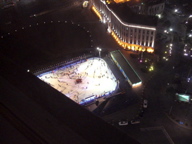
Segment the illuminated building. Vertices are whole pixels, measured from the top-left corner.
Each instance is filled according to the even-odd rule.
[[[156,28],[157,18],[153,16],[147,16],[141,15],[134,13],[125,3],[115,4],[117,3],[112,3],[108,4],[103,0],[93,0],[91,1],[92,5],[92,9],[96,14],[102,22],[108,26],[107,30],[117,42],[119,45],[125,49],[127,49],[135,51],[146,51],[151,53],[154,52],[154,45],[156,33]]]

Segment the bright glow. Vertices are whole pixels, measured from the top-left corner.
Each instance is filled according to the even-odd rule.
[[[189,37],[192,37],[192,34],[189,34]]]
[[[102,21],[105,25],[106,21],[105,18],[104,17]]]
[[[172,42],[170,45],[171,46],[173,46]]]
[[[97,48],[98,51],[102,51],[102,49],[98,47]]]
[[[168,30],[173,31],[173,29],[171,28]]]
[[[134,88],[139,86],[143,83],[141,82],[137,82],[139,83],[132,84],[133,89]]]
[[[177,96],[179,101],[189,102],[190,98],[190,95],[184,94],[180,94],[176,93],[176,97]]]
[[[114,0],[115,3],[122,3],[130,1],[131,0]]]
[[[109,69],[107,64],[103,59],[99,58],[91,58],[83,62],[80,62],[70,65],[51,71],[44,73],[38,76],[39,78],[47,83],[71,99],[78,103],[81,103],[83,99],[84,101],[92,99],[94,97],[98,97],[106,95],[108,95],[112,92],[118,87],[118,83],[115,77],[110,69]],[[78,83],[77,80],[81,80]]]
[[[102,16],[100,14],[94,6],[92,6],[92,9],[99,18],[101,20],[102,20]]]
[[[175,9],[174,12],[178,12],[178,9]]]
[[[29,68],[27,71],[28,72],[30,72]]]
[[[162,17],[162,15],[161,14],[157,14],[157,15],[160,20]]]
[[[164,30],[164,33],[167,33],[167,30]]]
[[[152,47],[142,46],[134,44],[127,43],[122,41],[115,33],[115,32],[112,31],[111,34],[112,36],[116,41],[119,45],[125,49],[137,51],[144,51],[142,52],[146,51],[150,53],[153,53],[154,51],[154,49]]]
[[[83,4],[83,8],[86,8],[87,7],[89,2],[88,1],[84,1]]]

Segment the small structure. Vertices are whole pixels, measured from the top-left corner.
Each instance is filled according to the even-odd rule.
[[[132,87],[140,85],[142,82],[140,78],[129,63],[123,55],[119,50],[115,51],[114,51],[110,53],[111,56],[113,60],[116,64],[124,76],[128,82]]]

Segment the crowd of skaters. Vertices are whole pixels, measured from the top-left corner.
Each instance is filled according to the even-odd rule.
[[[74,101],[80,104],[81,100],[86,100],[86,98],[87,97],[93,96],[97,98],[111,93],[113,91],[105,91],[105,90],[98,92],[94,93],[94,89],[89,95],[85,97],[85,93],[94,85],[95,87],[93,88],[97,89],[101,89],[101,85],[102,83],[98,80],[99,81],[94,81],[91,79],[107,79],[116,83],[117,83],[117,81],[113,74],[111,70],[109,70],[108,66],[104,60],[100,58],[96,58],[84,59],[83,59],[77,62],[67,66],[56,69],[52,71],[45,75],[43,74],[38,77],[56,89],[70,98]],[[80,79],[81,81],[79,84],[76,79]],[[83,66],[82,65],[83,63],[87,63]]]

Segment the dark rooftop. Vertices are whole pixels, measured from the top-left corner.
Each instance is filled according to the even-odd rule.
[[[133,84],[135,84],[141,82],[141,80],[134,70],[124,57],[122,53],[118,50],[119,51],[115,51],[111,52],[111,54],[115,59],[123,70],[128,78],[131,82]]]
[[[114,127],[95,115],[74,102],[47,84],[42,81],[32,74],[12,62],[1,54],[0,55],[0,94],[1,92],[0,101],[0,126],[1,128],[0,135],[1,133],[0,140],[3,143],[28,143],[43,144],[47,143],[52,144],[62,144],[66,143],[73,144],[139,144],[138,142],[130,137],[125,133]]]
[[[130,24],[134,24],[148,26],[156,27],[158,18],[156,16],[152,16],[140,15],[133,12],[125,3],[120,3],[122,4],[110,4],[108,5],[111,10],[123,21]]]

